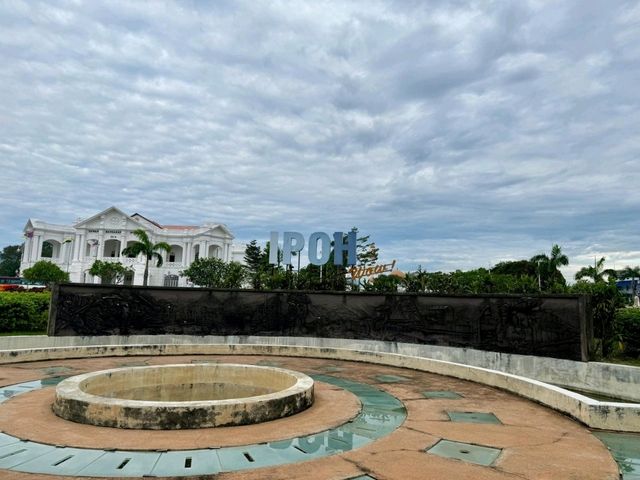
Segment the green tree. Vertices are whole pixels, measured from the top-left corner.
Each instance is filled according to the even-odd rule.
[[[581,268],[575,275],[575,279],[579,280],[587,278],[593,281],[593,283],[601,283],[605,282],[605,275],[610,280],[617,278],[617,272],[612,269],[604,269],[605,257],[602,257],[598,260],[594,259],[594,265]]]
[[[497,264],[491,268],[491,273],[496,274],[519,276],[525,275],[537,278],[537,265],[529,260],[517,260],[515,261],[504,261]]]
[[[22,245],[11,245],[3,248],[2,252],[0,252],[0,276],[15,276],[20,267],[21,256],[22,252]]]
[[[401,278],[394,275],[379,275],[371,280],[367,279],[363,284],[363,289],[368,292],[391,293],[397,292],[400,285],[402,285],[403,281]]]
[[[429,273],[425,270],[422,269],[421,264],[415,272],[408,272],[405,276],[403,283],[404,283],[405,291],[413,293],[424,293],[428,291]]]
[[[252,287],[257,290],[261,288],[262,284],[261,279],[261,274],[264,269],[264,253],[258,244],[256,240],[253,240],[246,246],[244,258],[246,264]]]
[[[192,263],[186,270],[180,272],[180,274],[196,285],[209,288],[240,288],[246,277],[246,270],[242,265],[236,262],[226,263],[220,259],[216,258],[199,258]]]
[[[357,240],[356,252],[358,265],[368,267],[377,263],[379,255],[379,249],[374,242],[369,242],[370,234],[362,237],[358,237]],[[358,233],[358,228],[353,226],[352,231]]]
[[[617,309],[623,306],[623,296],[613,282],[608,283],[601,279],[600,281],[592,282],[584,280],[580,280],[570,287],[569,292],[589,295],[589,303],[593,321],[594,336],[599,345],[596,345],[596,349],[599,347],[601,355],[606,358],[613,352],[615,344],[620,340],[616,338],[615,325],[615,314]]]
[[[569,260],[567,256],[563,254],[559,245],[554,244],[550,255],[542,254],[537,255],[531,258],[530,262],[537,266],[537,270],[539,281],[539,286],[541,290],[546,291],[557,289],[561,289],[566,285],[566,281],[559,269],[560,266],[565,266],[569,265]],[[560,287],[555,286],[560,284]]]
[[[27,280],[44,283],[50,286],[55,283],[68,282],[69,280],[69,275],[53,263],[45,260],[42,260],[37,262],[31,267],[22,271],[22,276]]]
[[[146,257],[143,281],[143,285],[146,286],[148,282],[148,271],[150,259],[157,259],[156,267],[161,267],[163,263],[162,255],[158,252],[164,251],[168,254],[171,250],[171,246],[165,242],[161,242],[154,244],[151,242],[145,230],[141,229],[137,229],[132,232],[139,240],[133,243],[122,251],[122,255],[135,257],[142,253]]]
[[[133,269],[129,267],[125,267],[121,262],[112,262],[97,260],[95,260],[88,272],[92,275],[101,278],[103,284],[118,284],[122,282],[127,274],[133,273]]]

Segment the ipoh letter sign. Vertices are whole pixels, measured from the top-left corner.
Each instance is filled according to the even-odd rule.
[[[342,231],[333,233],[333,247],[335,250],[334,265],[343,265],[343,253],[347,253],[347,265],[351,266],[357,264],[356,246],[357,240],[355,231],[351,231],[345,237]],[[311,264],[319,266],[327,263],[332,249],[331,238],[328,234],[321,232],[314,232],[309,236],[308,243],[308,257]],[[286,265],[291,265],[292,254],[295,253],[299,255],[305,245],[305,240],[303,235],[297,232],[284,232],[283,236],[282,251],[282,262]],[[270,264],[275,265],[279,264],[278,253],[278,248],[270,248],[269,259]],[[270,237],[270,246],[279,245],[279,232],[272,231]]]

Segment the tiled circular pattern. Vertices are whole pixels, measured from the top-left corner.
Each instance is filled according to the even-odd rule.
[[[32,391],[0,406],[0,430],[18,437],[47,444],[72,446],[79,456],[88,456],[86,447],[99,447],[98,455],[88,459],[96,465],[106,461],[117,473],[101,473],[99,478],[122,477],[127,469],[140,468],[140,475],[162,466],[167,477],[183,475],[185,470],[195,477],[222,480],[295,480],[303,478],[311,480],[416,480],[450,478],[461,480],[486,480],[572,478],[583,480],[619,480],[617,465],[602,443],[582,425],[552,410],[504,391],[485,385],[427,372],[394,366],[335,359],[291,356],[226,354],[189,354],[126,357],[72,358],[0,365],[0,382],[7,384],[27,383],[21,390]],[[82,425],[60,420],[51,413],[52,388],[33,390],[29,381],[49,375],[71,375],[132,364],[151,365],[225,362],[273,365],[304,372],[320,379],[326,376],[362,386],[364,391],[353,390],[359,394],[383,391],[400,401],[406,410],[406,417],[400,427],[371,442],[369,426],[386,428],[386,414],[370,418],[381,423],[360,425],[353,421],[350,435],[329,434],[333,428],[354,418],[361,406],[355,395],[335,386],[318,381],[326,390],[325,408],[310,415],[312,426],[299,414],[295,425],[282,420],[246,427],[229,427],[230,431],[217,433],[217,440],[199,438],[197,433],[180,438],[177,431],[157,433],[156,440],[165,442],[165,448],[151,442],[147,432],[127,437],[120,430]],[[49,474],[23,473],[15,465],[10,469],[0,469],[0,480],[72,480],[76,478],[68,473],[53,477]],[[46,451],[40,451],[39,464],[44,461],[62,471],[78,460],[73,454],[59,457],[59,449],[46,444]],[[3,445],[0,439],[0,463],[26,453],[25,442]],[[234,462],[239,470],[197,476],[197,468],[233,467]],[[143,452],[151,464],[135,463],[129,452],[141,448],[159,450]],[[256,436],[258,426],[270,435]],[[221,457],[218,447],[229,447]],[[243,447],[252,443],[252,453]],[[56,379],[44,379],[45,383],[54,383]],[[103,442],[108,435],[114,438],[109,442]],[[327,454],[328,449],[335,450],[335,455]],[[343,448],[351,442],[352,450]],[[375,407],[375,397],[369,401]]]
[[[313,375],[315,380],[338,386],[356,395],[362,404],[361,412],[352,420],[340,426],[311,435],[265,443],[222,448],[157,452],[92,449],[58,446],[23,440],[5,433],[0,433],[0,468],[14,471],[71,476],[129,477],[158,476],[183,476],[202,475],[280,465],[314,459],[356,449],[390,433],[402,424],[406,417],[406,411],[401,401],[387,393],[362,383],[326,375]],[[55,380],[48,379],[11,385],[0,389],[0,402],[17,395],[54,384]]]

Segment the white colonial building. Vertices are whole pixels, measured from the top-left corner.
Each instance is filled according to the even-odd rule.
[[[43,259],[51,261],[70,274],[71,282],[100,283],[100,279],[92,277],[88,272],[95,260],[119,262],[134,269],[134,274],[125,280],[126,284],[143,285],[145,259],[142,254],[136,258],[129,258],[122,255],[122,250],[138,239],[132,232],[137,229],[145,229],[152,243],[165,242],[172,246],[170,253],[160,252],[165,263],[159,269],[153,261],[149,264],[148,286],[188,286],[186,279],[177,275],[197,258],[210,257],[219,258],[226,262],[234,260],[243,264],[244,246],[233,247],[233,233],[223,224],[207,224],[203,226],[183,225],[162,225],[139,214],[128,215],[116,207],[111,207],[87,219],[79,219],[74,225],[57,225],[30,218],[24,229],[25,239],[20,270],[31,267],[36,262]]]

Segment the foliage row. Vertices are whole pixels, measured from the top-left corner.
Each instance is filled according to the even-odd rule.
[[[50,292],[0,292],[0,332],[20,332],[43,331],[46,329],[50,299]]]

